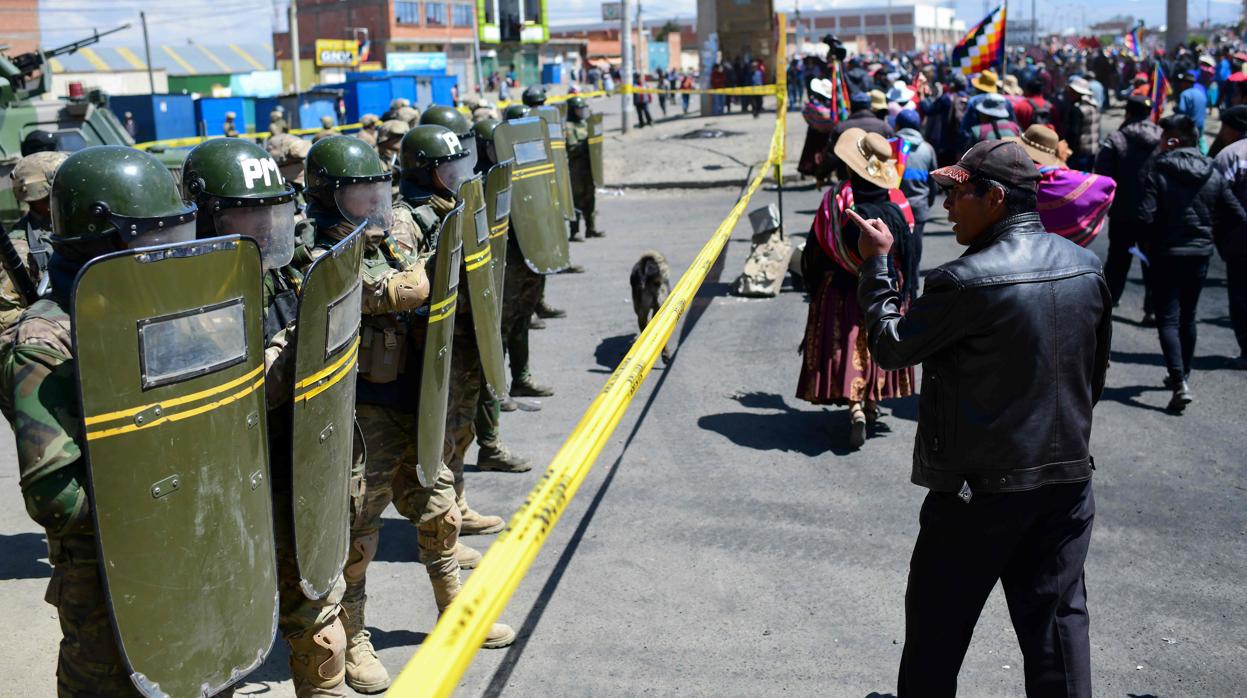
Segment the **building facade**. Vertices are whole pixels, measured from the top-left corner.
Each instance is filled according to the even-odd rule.
[[[904,4],[899,0],[891,4],[837,9],[803,11],[789,15],[790,38],[800,38],[802,43],[817,42],[827,34],[833,34],[846,43],[855,45],[858,51],[918,51],[952,47],[963,37],[967,29],[965,23],[955,17],[955,9],[922,2]]]

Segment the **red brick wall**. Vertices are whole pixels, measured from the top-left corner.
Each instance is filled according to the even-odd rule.
[[[7,53],[11,55],[32,51],[39,46],[39,21],[37,0],[6,0],[0,13],[0,43],[8,45]]]

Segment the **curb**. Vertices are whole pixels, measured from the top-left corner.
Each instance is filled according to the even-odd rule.
[[[738,188],[748,184],[750,180],[745,177],[726,179],[677,181],[663,182],[642,182],[618,184],[604,184],[598,189],[641,190],[678,189],[695,189]],[[783,182],[785,186],[795,185],[801,183],[801,174],[783,175]],[[768,179],[764,185],[773,184],[773,180]]]

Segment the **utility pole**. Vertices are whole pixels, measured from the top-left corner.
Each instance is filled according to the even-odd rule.
[[[1036,0],[1031,0],[1031,18],[1032,40],[1033,45],[1038,46],[1040,45],[1038,34],[1038,29],[1036,9]]]
[[[472,5],[473,18],[473,35],[474,57],[476,76],[477,91],[483,100],[485,96],[485,80],[483,74],[481,59],[479,18],[479,13],[475,4]]]
[[[145,54],[145,58],[149,82],[149,86],[151,94],[156,94],[155,89],[150,47],[147,25],[144,11],[140,11],[140,18],[142,26]]]
[[[1186,42],[1188,26],[1187,5],[1186,0],[1167,0],[1167,22],[1165,42],[1167,50],[1172,52],[1177,45]]]
[[[289,10],[289,34],[292,51],[292,62],[294,91],[297,95],[301,90],[300,59],[300,53],[297,12],[297,0],[291,0]]]
[[[888,41],[888,53],[890,54],[894,49],[894,37],[892,15],[892,0],[888,0],[887,5],[887,15],[886,22]]]
[[[648,59],[648,43],[644,31],[642,16],[642,0],[637,0],[635,25],[636,23],[636,40],[634,58],[635,66],[635,71],[644,74],[648,73],[649,66]]]
[[[621,104],[622,132],[626,135],[630,130],[629,100],[631,91],[633,67],[631,12],[631,0],[622,0],[620,41],[621,41]]]

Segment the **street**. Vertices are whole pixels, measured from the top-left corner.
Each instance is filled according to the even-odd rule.
[[[908,483],[918,398],[885,403],[884,420],[860,452],[849,449],[847,410],[809,405],[794,399],[807,299],[788,282],[778,299],[742,299],[727,294],[749,251],[750,227],[745,217],[673,338],[673,364],[657,366],[501,618],[520,633],[512,648],[480,651],[461,683],[463,696],[802,695],[862,696],[894,692],[903,636],[906,573],[924,490]],[[1156,330],[1141,326],[1142,288],[1137,264],[1116,317],[1108,387],[1096,411],[1093,438],[1097,515],[1087,570],[1095,693],[1116,696],[1220,696],[1240,693],[1247,682],[1247,458],[1247,372],[1230,367],[1237,350],[1228,321],[1224,265],[1215,258],[1200,305],[1199,343],[1192,382],[1197,401],[1179,418],[1162,411],[1168,396]],[[574,245],[572,255],[587,273],[551,277],[546,299],[569,314],[532,335],[533,376],[558,390],[539,412],[507,412],[502,421],[503,442],[534,461],[534,471],[520,475],[475,472],[475,448],[468,453],[470,502],[480,513],[510,516],[636,336],[627,275],[641,252],[653,248],[668,256],[673,284],[737,199],[735,186],[709,189],[607,189],[598,192],[599,222],[608,237]],[[0,674],[0,696],[53,696],[58,628],[54,609],[42,601],[50,570],[42,531],[27,517],[20,497],[12,437],[0,434],[0,599],[12,636]],[[437,620],[433,599],[417,554],[415,529],[390,508],[369,579],[368,623],[383,663],[396,676]],[[1022,659],[999,588],[985,607],[961,673],[962,696],[1022,695]],[[267,662],[241,685],[237,695],[292,696],[284,644],[278,639]],[[786,229],[802,241],[821,197],[807,182],[783,193]],[[938,203],[927,229],[922,268],[927,270],[961,253]],[[735,114],[719,120],[751,135],[774,122]],[[805,129],[789,128],[789,161],[799,156]],[[756,196],[748,211],[776,200],[769,188]],[[1103,257],[1108,233],[1102,230],[1092,247]],[[484,551],[493,537],[463,539]]]

